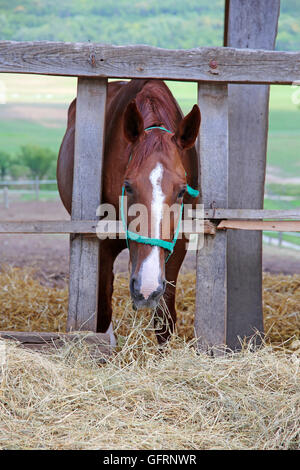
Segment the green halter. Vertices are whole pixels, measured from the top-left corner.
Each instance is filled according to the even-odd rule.
[[[136,233],[128,230],[125,218],[124,211],[124,203],[125,187],[124,184],[122,188],[121,209],[121,216],[122,222],[126,235],[126,240],[127,248],[129,248],[129,244],[128,239],[136,242],[153,246],[158,246],[169,251],[169,255],[166,257],[166,263],[173,252],[179,233],[182,217],[183,211],[183,202],[182,202],[180,211],[180,215],[177,227],[172,241],[171,242],[160,239],[157,239],[143,236]],[[194,189],[187,185],[187,192],[190,196],[194,197],[198,197],[199,191]],[[145,129],[147,131],[153,129],[159,129],[166,132],[171,133],[171,131],[163,127],[159,126],[152,126]]]

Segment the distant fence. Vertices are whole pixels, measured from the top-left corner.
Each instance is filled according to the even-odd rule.
[[[280,247],[289,248],[295,250],[300,251],[300,233],[296,232],[272,232],[264,231],[263,234],[263,241],[268,244],[273,246]],[[299,238],[299,244],[286,240],[283,239],[284,235],[291,235],[296,238]],[[272,236],[273,233],[276,236]]]
[[[57,184],[57,180],[41,180],[37,178],[33,180],[13,180],[1,181],[0,183],[0,187],[3,187],[3,203],[5,208],[8,209],[10,201],[9,200],[9,190],[11,186],[32,186],[32,191],[36,192],[35,193],[35,199],[39,201],[40,186],[43,185],[50,185]]]

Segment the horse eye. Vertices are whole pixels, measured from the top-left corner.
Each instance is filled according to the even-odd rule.
[[[186,189],[184,187],[178,194],[178,198],[181,199],[185,193]]]
[[[133,190],[129,182],[127,181],[125,181],[124,184],[125,189],[128,194],[132,194],[133,192]]]

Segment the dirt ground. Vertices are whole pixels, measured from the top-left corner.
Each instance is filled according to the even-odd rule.
[[[10,264],[16,266],[29,266],[35,268],[39,278],[48,284],[62,286],[68,276],[69,268],[69,237],[64,235],[6,235],[0,234],[0,263]],[[0,206],[0,220],[67,220],[69,216],[60,201],[51,201],[12,202],[9,209],[5,209],[2,203]],[[300,252],[280,248],[264,246],[263,265],[264,271],[287,274],[300,273]],[[115,271],[127,271],[128,263],[128,252],[124,251],[118,257],[115,264]],[[185,259],[182,269],[188,271],[195,269],[195,253],[189,253]]]

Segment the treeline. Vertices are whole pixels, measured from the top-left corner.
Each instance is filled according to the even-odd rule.
[[[0,150],[0,177],[2,181],[11,179],[15,180],[20,179],[33,179],[37,178],[40,180],[47,178],[52,179],[56,179],[56,174],[57,154],[51,150],[47,148],[31,145],[26,145],[21,147],[20,151],[16,155],[12,155],[6,152]]]
[[[27,40],[76,41],[89,41],[114,44],[129,44],[142,43],[167,48],[189,48],[201,46],[222,46],[223,34],[224,0],[163,0],[102,0],[52,0],[0,0],[0,39],[23,41]],[[300,2],[296,0],[281,0],[281,10],[276,49],[287,50],[300,50],[300,27],[298,19],[300,15]]]

